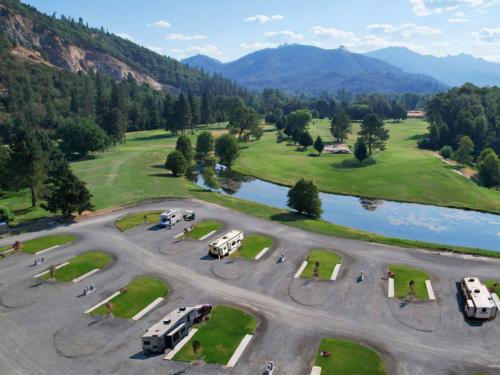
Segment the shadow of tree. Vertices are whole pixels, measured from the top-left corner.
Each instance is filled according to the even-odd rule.
[[[149,141],[173,138],[176,136],[170,134],[164,133],[166,134],[158,134],[149,136],[133,138],[134,139],[128,139],[127,142]]]
[[[369,158],[362,162],[360,162],[356,159],[346,159],[339,163],[335,163],[333,164],[334,168],[339,169],[350,169],[361,168],[376,164],[376,160]]]
[[[404,140],[415,140],[417,141],[422,139],[426,137],[426,135],[424,134],[416,134],[414,135],[409,137]]]
[[[271,220],[275,221],[292,222],[308,219],[312,219],[313,218],[294,212],[289,212],[283,212],[271,215]]]

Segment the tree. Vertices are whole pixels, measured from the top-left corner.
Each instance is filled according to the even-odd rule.
[[[246,106],[237,106],[231,113],[229,123],[229,129],[232,134],[238,134],[238,139],[241,140],[244,132],[252,132],[259,124],[259,117],[254,109]]]
[[[125,134],[127,127],[127,119],[123,113],[117,108],[113,108],[110,112],[107,119],[105,123],[105,129],[113,144],[119,143],[123,142]]]
[[[7,207],[1,207],[0,205],[0,222],[4,222],[8,223],[13,220],[14,220],[15,216]]]
[[[47,184],[47,192],[44,196],[46,203],[40,205],[46,210],[55,213],[60,211],[64,217],[70,217],[75,211],[80,214],[84,211],[93,209],[91,202],[91,195],[84,183],[75,176],[66,161],[51,171]]]
[[[354,154],[357,160],[361,163],[366,159],[368,158],[368,151],[364,142],[362,138],[358,138],[355,144],[354,149]]]
[[[183,154],[184,158],[188,166],[192,161],[194,156],[194,154],[191,142],[189,137],[185,135],[181,135],[181,136],[177,138],[176,147],[175,149]]]
[[[453,151],[451,147],[447,145],[445,146],[444,146],[440,149],[439,153],[443,158],[448,159],[452,156]]]
[[[330,131],[332,135],[339,143],[344,141],[348,136],[351,132],[352,127],[349,116],[344,110],[340,109],[337,113],[333,118],[331,122],[331,127]]]
[[[203,169],[203,174],[202,174],[204,182],[204,184],[210,191],[216,189],[220,188],[220,184],[217,178],[217,176],[213,168],[208,166]]]
[[[394,102],[391,107],[391,116],[395,121],[399,123],[402,119],[403,120],[407,118],[407,112],[404,106],[396,102]]]
[[[308,131],[304,131],[301,135],[299,140],[299,144],[302,146],[304,151],[308,149],[307,148],[313,144],[313,139],[309,132]]]
[[[197,137],[196,146],[196,159],[201,160],[207,157],[214,149],[214,139],[213,135],[209,132],[208,131],[204,131],[200,133],[199,133]]]
[[[314,148],[318,153],[320,156],[324,149],[324,143],[319,135],[318,135],[314,143]]]
[[[173,131],[175,135],[179,131],[183,132],[190,127],[192,118],[191,111],[188,100],[187,101],[183,93],[181,93],[178,98],[174,105],[173,116],[173,124],[174,122]]]
[[[199,103],[197,100],[190,91],[188,94],[188,100],[191,112],[191,122],[190,124],[191,128],[191,132],[194,133],[194,125],[198,125],[200,122],[200,110]]]
[[[496,154],[495,150],[494,150],[491,148],[485,148],[480,154],[478,158],[479,163],[480,162],[484,161],[485,158],[490,154]]]
[[[302,214],[306,214],[315,218],[319,218],[322,211],[321,206],[321,202],[317,188],[313,182],[309,180],[301,179],[288,191],[288,206]]]
[[[201,344],[199,340],[194,340],[192,344],[193,351],[195,355],[196,355],[201,346]]]
[[[263,135],[264,131],[263,130],[260,126],[256,126],[251,130],[250,135],[254,137],[256,141],[257,140],[260,140]]]
[[[311,112],[307,109],[297,110],[292,112],[286,117],[285,122],[286,122],[285,133],[289,136],[291,136],[295,143],[299,142],[302,134],[306,129],[308,125],[312,120],[312,116]]]
[[[61,141],[60,146],[61,150],[67,155],[72,155],[73,153],[77,153],[82,157],[86,157],[89,153],[103,151],[107,149],[107,137],[106,132],[93,121],[89,119],[78,119],[66,121],[60,128],[57,129],[57,134]]]
[[[210,92],[204,91],[202,97],[200,113],[201,123],[205,124],[209,124],[213,122],[213,100],[212,96]]]
[[[235,137],[229,134],[225,134],[220,137],[216,140],[215,147],[215,153],[219,158],[221,163],[230,168],[233,162],[238,158],[239,154],[239,146],[238,142]]]
[[[171,171],[174,176],[180,176],[184,174],[186,172],[187,168],[187,163],[185,158],[183,154],[179,151],[176,150],[169,153],[166,160],[165,167]]]
[[[480,163],[479,166],[479,175],[484,186],[491,188],[491,187],[495,187],[500,186],[500,161],[495,153],[488,153]]]
[[[464,136],[459,139],[458,148],[454,154],[454,159],[459,163],[464,165],[472,163],[472,154],[474,150],[474,144],[469,136]]]
[[[376,114],[368,114],[363,120],[361,126],[361,130],[358,134],[363,140],[368,149],[368,155],[372,155],[372,151],[376,148],[381,149],[385,149],[385,142],[389,137],[388,130],[384,128],[384,124]]]

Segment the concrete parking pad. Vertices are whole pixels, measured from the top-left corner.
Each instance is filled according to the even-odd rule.
[[[98,268],[93,270],[92,270],[88,272],[83,275],[76,278],[71,281],[74,283],[78,283],[78,282],[83,280],[91,276],[96,273],[101,269]]]
[[[259,260],[259,259],[266,254],[269,249],[269,247],[266,247],[255,256],[255,260]]]
[[[341,266],[341,264],[336,264],[331,277],[331,280],[334,281],[337,279]]]
[[[249,344],[251,340],[254,336],[252,335],[247,334],[242,340],[236,350],[233,354],[226,366],[230,368],[235,366],[243,353],[245,349]]]
[[[88,314],[102,305],[103,305],[117,296],[121,294],[121,291],[117,291],[110,296],[105,299],[92,307],[84,312],[86,313],[84,314]]]
[[[294,278],[299,278],[302,273],[306,267],[308,263],[307,261],[304,261],[299,268],[294,276]]]
[[[432,285],[430,280],[427,280],[425,281],[428,294],[429,301],[430,300],[435,300],[436,298],[433,290]]]
[[[321,367],[317,366],[313,366],[312,370],[311,371],[311,375],[321,375],[321,371],[322,371]]]
[[[164,300],[164,298],[162,297],[158,297],[158,298],[145,308],[138,313],[133,317],[132,316],[132,320],[136,321],[140,319]]]
[[[389,278],[388,281],[388,296],[389,298],[393,298],[394,296],[394,280],[393,278]]]

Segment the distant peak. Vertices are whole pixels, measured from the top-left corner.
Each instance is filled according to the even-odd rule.
[[[340,51],[345,52],[349,52],[349,50],[343,45],[342,45],[337,49]]]

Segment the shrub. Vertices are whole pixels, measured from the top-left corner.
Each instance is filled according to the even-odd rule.
[[[179,151],[173,151],[168,154],[165,166],[168,169],[176,176],[178,176],[182,175],[186,172],[187,168],[187,163],[185,158],[181,152]]]
[[[6,222],[8,223],[14,220],[15,216],[8,208],[4,207],[0,207],[0,222]]]
[[[445,146],[444,146],[440,149],[439,153],[443,158],[447,159],[451,158],[453,151],[451,147],[447,145]]]

